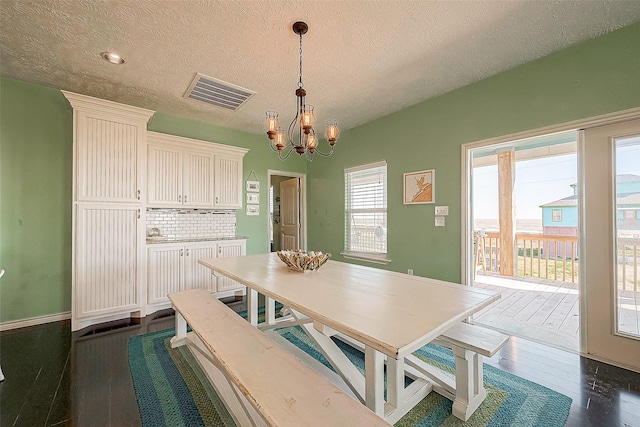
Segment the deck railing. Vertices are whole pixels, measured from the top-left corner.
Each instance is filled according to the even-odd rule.
[[[516,233],[517,251],[517,271],[516,276],[525,276],[564,281],[577,282],[579,257],[578,248],[578,236],[523,233]],[[622,238],[618,239],[618,251],[617,256],[619,289],[640,292],[640,238]],[[482,267],[485,271],[500,273],[500,237],[499,232],[485,232],[483,237],[476,233],[476,267]],[[478,254],[484,253],[483,257]]]
[[[556,280],[576,282],[578,278],[578,236],[540,234],[516,233],[517,255],[517,269],[516,276],[526,276]],[[477,266],[483,267],[486,271],[500,273],[499,267],[500,251],[500,237],[499,232],[485,232],[484,237],[478,236],[476,240]],[[484,252],[484,258],[478,255]]]
[[[618,273],[618,281],[619,289],[632,291],[636,293],[640,291],[640,238],[618,238],[618,251],[617,255]]]

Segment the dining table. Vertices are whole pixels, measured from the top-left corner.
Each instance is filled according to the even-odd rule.
[[[264,330],[274,329],[291,325],[299,325],[325,356],[356,398],[390,423],[394,423],[409,411],[429,393],[435,391],[451,398],[455,393],[455,384],[447,374],[412,354],[456,325],[465,321],[500,298],[500,294],[455,283],[400,273],[384,269],[331,260],[315,270],[302,272],[291,270],[281,261],[276,253],[260,254],[199,260],[200,264],[210,269],[214,275],[228,277],[247,286],[247,319],[253,325]],[[349,359],[334,342],[334,335],[364,351],[364,374]],[[259,294],[264,295],[265,313],[259,317]],[[276,316],[275,301],[282,304],[284,317]],[[405,376],[413,380],[406,386]]]

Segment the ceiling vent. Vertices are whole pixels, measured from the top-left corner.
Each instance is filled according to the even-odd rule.
[[[196,100],[227,109],[235,111],[240,108],[243,104],[253,96],[256,92],[210,77],[197,73],[196,76],[184,96],[188,98]]]

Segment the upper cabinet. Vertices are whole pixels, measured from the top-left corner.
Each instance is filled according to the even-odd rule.
[[[230,208],[237,209],[242,208],[242,196],[243,192],[242,181],[242,172],[243,168],[242,159],[235,156],[216,155],[215,160],[215,208]]]
[[[242,159],[248,150],[234,147],[152,132],[148,132],[147,167],[147,205],[151,207],[175,207],[237,209],[242,208]]]
[[[145,157],[146,123],[154,112],[68,92],[63,92],[74,109],[74,200],[78,202],[94,202],[141,203],[144,196],[143,191]]]

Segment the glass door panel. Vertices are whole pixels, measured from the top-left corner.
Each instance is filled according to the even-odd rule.
[[[640,135],[621,138],[613,138],[615,153],[615,188],[616,200],[615,207],[616,249],[616,285],[615,289],[616,333],[640,339]]]

